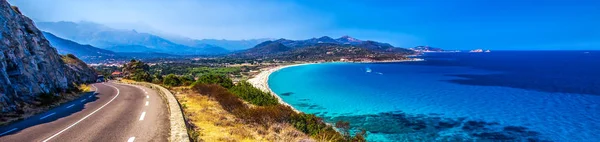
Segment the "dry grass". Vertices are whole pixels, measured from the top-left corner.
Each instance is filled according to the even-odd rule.
[[[189,136],[194,137],[196,141],[277,141],[310,141],[310,138],[290,125],[285,123],[279,124],[273,124],[268,128],[258,124],[246,124],[238,118],[221,107],[217,101],[213,100],[207,96],[200,95],[195,93],[188,88],[184,87],[180,87],[171,89],[176,93],[177,100],[181,103],[185,116],[192,128],[195,134]]]
[[[136,83],[137,81],[132,80],[128,79],[121,79],[120,81],[124,83]]]
[[[91,85],[87,84],[80,84],[78,87],[78,89],[82,92],[90,92],[91,90]]]

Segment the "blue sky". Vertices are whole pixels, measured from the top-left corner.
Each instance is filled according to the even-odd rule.
[[[468,49],[479,48],[499,50],[545,50],[568,49],[600,49],[600,1],[596,0],[367,0],[291,0],[195,0],[88,0],[84,1],[70,0],[8,0],[11,4],[19,6],[24,14],[37,21],[91,21],[117,28],[129,29],[134,28],[139,31],[165,33],[200,39],[207,38],[228,39],[277,38],[303,39],[325,35],[335,37],[348,35],[361,39],[368,39],[387,42],[400,47],[410,47],[420,45],[427,45],[449,49]]]

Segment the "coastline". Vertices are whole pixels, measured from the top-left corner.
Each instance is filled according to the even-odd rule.
[[[298,110],[291,105],[287,103],[277,94],[271,90],[268,84],[269,76],[273,73],[281,69],[291,67],[307,65],[326,63],[380,63],[402,62],[424,61],[426,61],[424,59],[416,58],[411,58],[413,59],[403,60],[387,60],[379,61],[357,62],[324,62],[308,63],[304,63],[285,65],[280,65],[275,67],[271,67],[263,69],[261,69],[261,72],[252,78],[247,80],[247,81],[255,87],[259,89],[272,95],[277,98],[279,103],[288,106],[293,110],[298,113],[302,112]]]
[[[301,64],[281,65],[279,66],[262,69],[262,71],[254,77],[250,79],[246,80],[255,87],[265,92],[267,92],[277,98],[279,103],[288,106],[293,110],[298,113],[302,112],[298,110],[291,105],[287,103],[277,94],[273,92],[270,88],[268,84],[269,77],[272,73],[284,68],[292,67],[297,66],[307,65],[316,64],[320,64],[318,63],[299,63]]]

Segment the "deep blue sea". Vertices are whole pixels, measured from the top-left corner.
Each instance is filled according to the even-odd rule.
[[[600,141],[600,51],[495,51],[490,53],[428,53],[418,57],[427,60],[420,62],[386,63],[329,63],[299,66],[286,68],[271,74],[269,81],[270,88],[298,110],[320,116],[332,123],[340,120],[349,121],[354,129],[364,129],[368,131],[368,141],[456,141],[465,140],[488,141],[514,141],[537,140],[562,141]]]

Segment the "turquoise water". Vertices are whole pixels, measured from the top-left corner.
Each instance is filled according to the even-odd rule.
[[[502,57],[506,55],[517,56],[522,54],[507,52],[484,55],[456,54],[438,54],[423,56],[428,61],[420,62],[366,64],[356,63],[332,63],[308,65],[285,68],[271,74],[269,81],[270,88],[286,102],[301,111],[323,117],[329,122],[340,120],[350,121],[352,127],[356,129],[367,129],[369,141],[429,141],[433,140],[444,141],[471,140],[512,141],[538,140],[565,141],[600,141],[600,94],[596,86],[600,86],[600,77],[593,72],[600,71],[597,67],[578,66],[581,69],[573,69],[578,63],[561,64],[562,58],[549,58],[549,54],[582,58],[581,53],[547,53],[534,56],[530,53],[524,54],[515,63]],[[550,64],[542,64],[553,59],[558,60]],[[587,65],[597,64],[593,62],[580,63]],[[599,59],[594,56],[589,58]],[[573,62],[578,60],[568,59]]]

